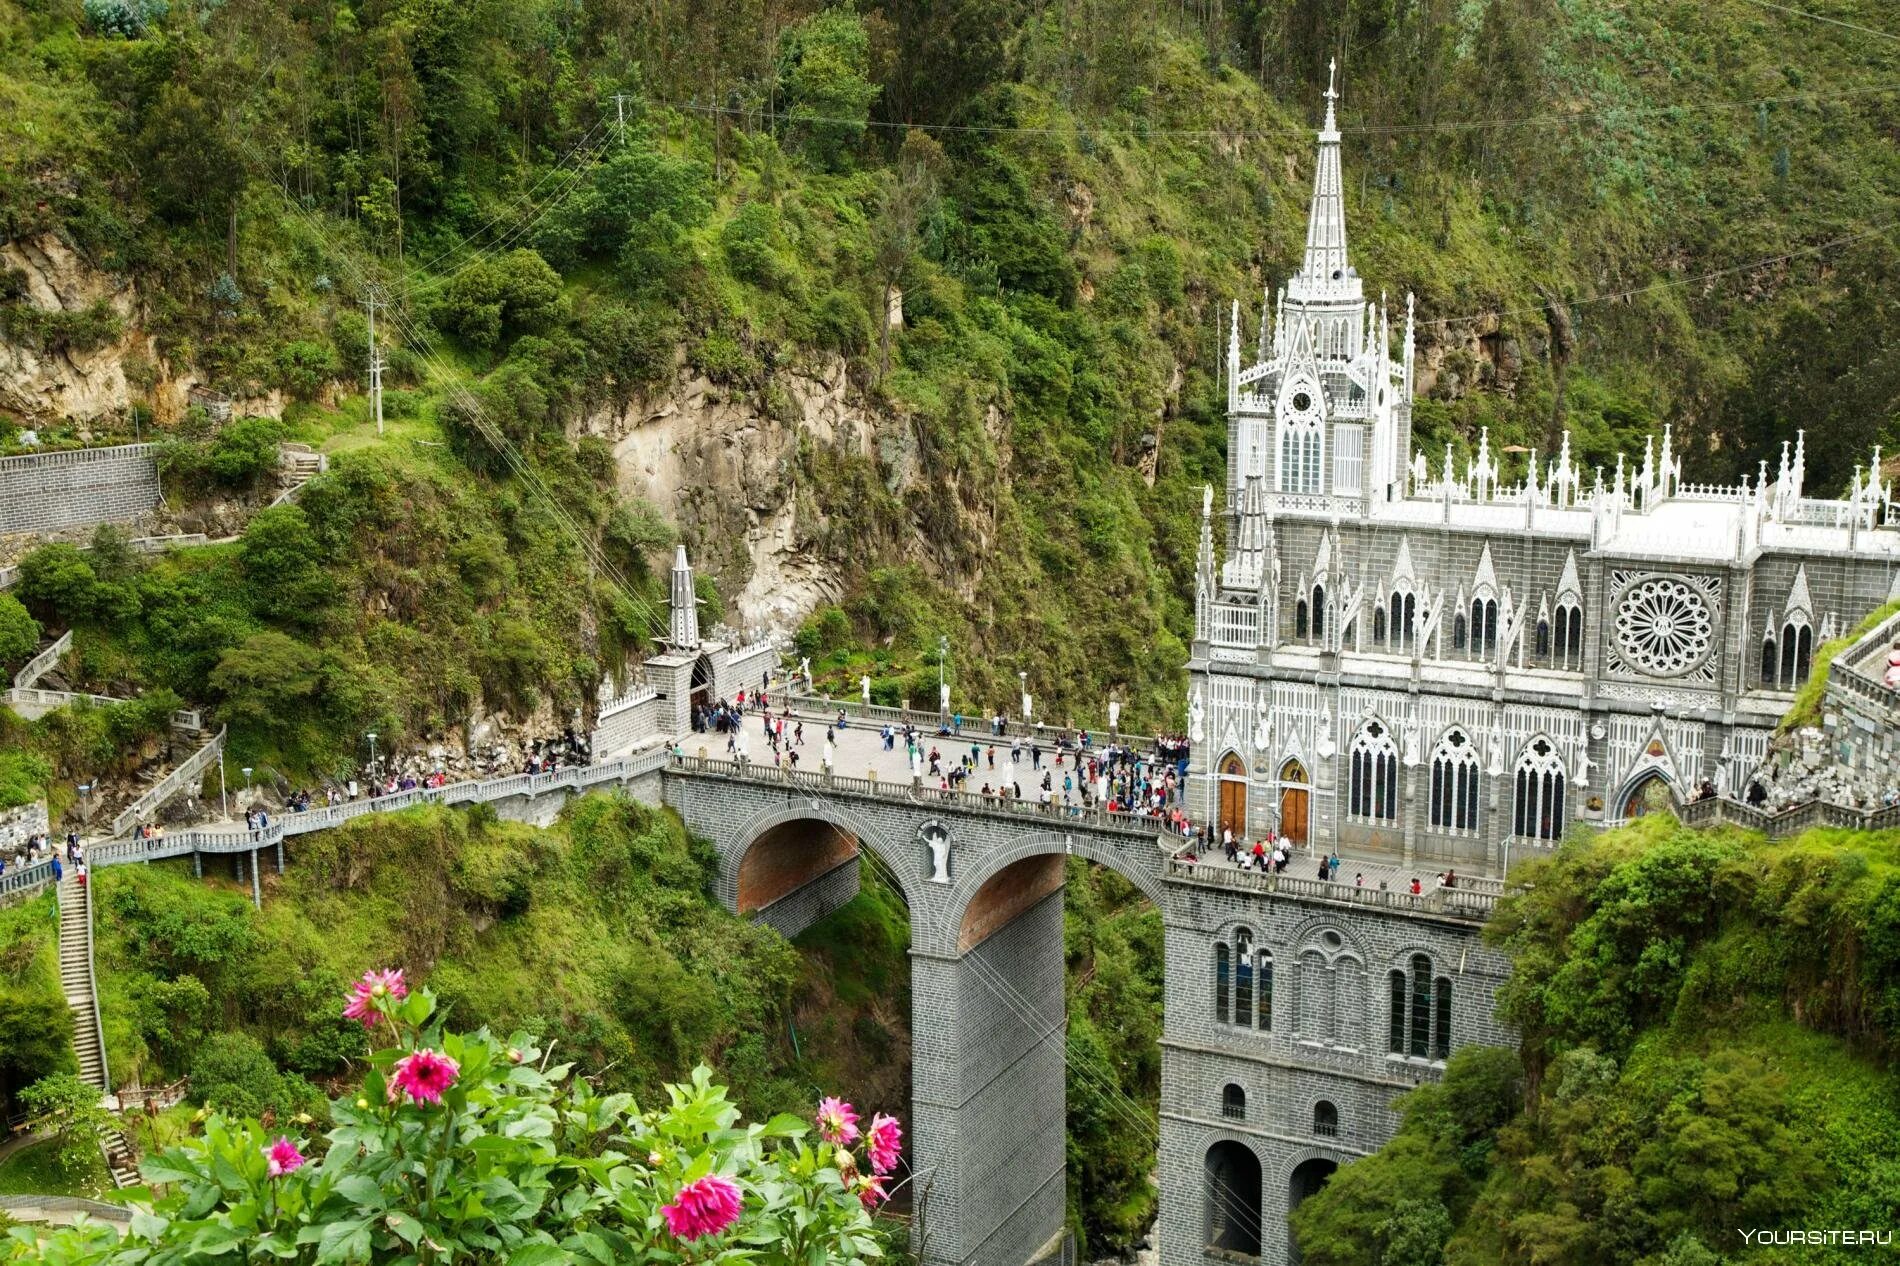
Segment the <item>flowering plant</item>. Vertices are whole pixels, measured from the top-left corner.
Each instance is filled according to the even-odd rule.
[[[206,1260],[356,1264],[504,1263],[510,1266],[748,1261],[789,1266],[881,1258],[883,1237],[869,1215],[885,1193],[884,1162],[895,1163],[895,1123],[885,1129],[877,1174],[860,1175],[855,1157],[844,1146],[810,1138],[813,1123],[791,1115],[747,1126],[704,1066],[694,1070],[689,1084],[666,1086],[666,1106],[642,1111],[628,1093],[600,1094],[520,1034],[501,1042],[487,1032],[445,1033],[435,1019],[434,995],[368,978],[350,999],[367,1026],[391,1039],[372,1054],[361,1090],[332,1104],[333,1129],[320,1139],[300,1139],[249,1121],[208,1115],[198,1136],[146,1159],[140,1169],[157,1194],[122,1233],[92,1222],[43,1235],[21,1226],[0,1243],[0,1259],[72,1266]]]

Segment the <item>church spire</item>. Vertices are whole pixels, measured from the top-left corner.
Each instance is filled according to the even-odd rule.
[[[694,580],[684,544],[677,546],[675,562],[671,573],[669,642],[674,651],[696,650],[701,645]]]
[[[1342,297],[1343,284],[1352,276],[1348,263],[1340,153],[1340,134],[1337,127],[1335,105],[1339,95],[1335,87],[1336,60],[1330,63],[1325,122],[1318,135],[1318,153],[1309,218],[1307,242],[1303,266],[1298,279],[1303,283],[1299,297],[1309,299]]]

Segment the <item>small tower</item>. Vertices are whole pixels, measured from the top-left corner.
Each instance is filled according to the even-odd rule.
[[[694,579],[685,547],[682,543],[677,549],[671,576],[669,642],[675,653],[697,650],[701,644]]]

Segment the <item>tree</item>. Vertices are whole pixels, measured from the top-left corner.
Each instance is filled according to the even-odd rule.
[[[240,646],[224,651],[209,678],[209,685],[223,700],[222,710],[227,720],[267,733],[284,734],[308,713],[322,678],[324,662],[320,651],[282,632],[266,631],[250,636]]]
[[[41,634],[41,627],[18,598],[9,593],[0,593],[0,666],[10,670],[15,669],[37,650]]]
[[[70,1174],[86,1173],[98,1165],[101,1140],[116,1125],[112,1116],[101,1104],[102,1092],[73,1073],[60,1073],[45,1077],[25,1088],[19,1096],[29,1115],[29,1129],[53,1135],[59,1168]]]
[[[0,1104],[13,1104],[24,1087],[51,1070],[70,1070],[72,1066],[72,1014],[59,998],[0,995]]]
[[[560,277],[536,251],[521,247],[501,257],[469,265],[456,273],[433,311],[435,323],[480,348],[494,348],[504,336],[543,329],[566,310]]]
[[[876,317],[879,333],[880,357],[879,380],[889,373],[893,299],[903,272],[918,251],[920,228],[935,206],[937,195],[937,173],[945,161],[942,147],[926,133],[913,129],[906,132],[894,171],[881,193],[879,216],[872,226],[874,266],[882,288],[882,303]]]
[[[75,545],[58,542],[39,546],[22,559],[17,587],[20,599],[43,615],[53,616],[68,624],[89,618],[94,610],[98,579],[87,557]]]
[[[255,516],[244,532],[241,547],[246,578],[253,595],[254,607],[260,616],[276,616],[298,625],[311,626],[320,622],[336,596],[336,586],[324,565],[323,550],[304,510],[293,503],[267,508]]]
[[[862,137],[871,106],[881,88],[870,79],[870,41],[862,18],[846,9],[824,9],[787,30],[781,45],[779,78],[791,104],[792,128],[803,136],[806,153],[821,167],[837,169]]]

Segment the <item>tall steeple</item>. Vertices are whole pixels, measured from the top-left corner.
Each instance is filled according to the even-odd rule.
[[[1361,287],[1348,262],[1340,151],[1341,135],[1337,127],[1335,104],[1338,98],[1335,61],[1330,63],[1324,124],[1318,134],[1318,152],[1309,217],[1307,241],[1303,265],[1289,287],[1295,300],[1304,301],[1361,297]]]
[[[700,635],[694,579],[685,548],[682,543],[678,547],[671,575],[669,640],[674,651],[696,650],[700,645]]]

